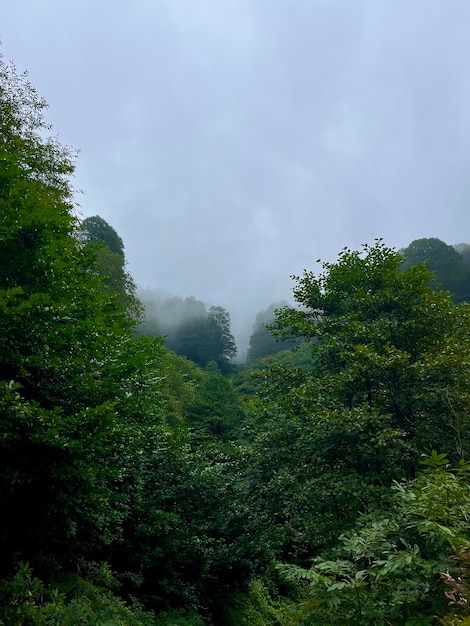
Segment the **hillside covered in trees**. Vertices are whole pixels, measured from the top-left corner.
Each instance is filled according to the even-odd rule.
[[[0,552],[0,623],[7,625],[291,626],[469,624],[470,518],[469,466],[470,325],[468,245],[454,248],[436,240],[420,240],[399,252],[379,240],[357,251],[344,249],[317,274],[307,270],[294,281],[295,306],[275,306],[261,313],[255,323],[247,366],[235,369],[230,362],[236,350],[227,310],[192,299],[163,302],[175,323],[165,326],[167,318],[145,314],[125,265],[124,241],[101,217],[78,219],[70,180],[74,154],[47,135],[43,114],[46,104],[12,65],[0,63]]]

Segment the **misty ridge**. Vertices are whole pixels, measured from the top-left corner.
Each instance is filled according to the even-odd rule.
[[[184,297],[172,294],[162,289],[137,287],[132,276],[128,273],[123,239],[105,219],[97,215],[85,218],[80,224],[77,233],[78,240],[96,256],[98,270],[106,290],[115,295],[137,321],[136,330],[137,335],[164,338],[166,347],[175,353],[188,359],[203,369],[213,362],[223,374],[230,374],[233,363],[249,363],[297,346],[295,339],[273,333],[272,326],[279,312],[293,306],[286,300],[279,300],[258,311],[248,325],[234,333],[232,326],[231,311],[218,304],[204,302],[193,295]],[[413,241],[405,248],[398,251],[402,259],[401,267],[403,271],[413,266],[424,264],[431,273],[430,286],[434,289],[449,292],[456,304],[470,301],[470,244],[462,243],[450,245],[437,238],[422,238]],[[248,310],[252,310],[253,303],[241,302]],[[329,263],[323,263],[323,270],[328,269]],[[304,272],[311,272],[310,268],[305,268]]]
[[[193,296],[183,297],[171,295],[160,289],[138,288],[137,296],[144,306],[144,318],[137,327],[137,334],[165,337],[166,346],[171,350],[189,358],[194,357],[194,350],[190,348],[194,335],[203,332],[204,325],[207,321],[214,306],[197,299]],[[241,343],[239,338],[234,338],[237,350],[233,355],[233,362],[240,363],[255,360],[293,346],[293,341],[277,340],[267,326],[274,321],[276,310],[284,306],[288,306],[288,301],[281,301],[272,304],[265,309],[258,312],[252,325],[244,331],[244,335],[249,336],[249,344]],[[195,360],[202,366],[207,365],[208,360],[201,356]],[[232,333],[230,323],[228,331]],[[197,340],[201,339],[200,335]]]
[[[225,312],[224,335],[230,338],[232,348],[229,361],[235,363],[251,362],[294,347],[295,343],[293,339],[283,340],[275,336],[269,327],[273,323],[277,310],[289,306],[289,301],[285,300],[273,303],[258,312],[252,324],[246,328],[236,338],[232,334],[229,311],[204,302],[192,295],[185,297],[170,294],[161,289],[143,288],[139,287],[136,293],[144,308],[143,317],[137,328],[138,334],[165,338],[166,346],[171,350],[194,361],[204,368],[211,360],[218,361],[217,352],[205,355],[202,346],[211,340],[203,335],[205,326],[210,316],[210,310],[216,308]],[[470,244],[462,243],[449,245],[437,238],[424,238],[411,242],[409,247],[399,250],[403,257],[403,269],[425,262],[433,275],[433,288],[451,292],[453,299],[456,303],[470,301]],[[227,371],[228,360],[222,368]]]

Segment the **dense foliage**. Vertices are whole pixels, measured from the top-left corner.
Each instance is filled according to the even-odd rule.
[[[359,251],[342,250],[336,263],[325,263],[319,276],[309,271],[295,279],[295,307],[279,308],[270,329],[295,347],[250,363],[233,375],[231,361],[235,351],[228,312],[219,306],[208,309],[195,299],[165,299],[173,313],[191,309],[195,315],[180,315],[171,352],[161,336],[163,317],[137,329],[139,308],[131,278],[126,275],[123,242],[111,226],[97,216],[80,222],[75,213],[69,177],[73,172],[73,153],[46,136],[45,104],[22,74],[0,61],[0,611],[0,623],[17,626],[43,624],[195,626],[284,626],[324,624],[469,624],[470,537],[469,454],[470,308],[436,287],[426,266],[403,263],[403,256],[380,241]],[[252,349],[276,351],[260,317],[263,337],[253,335]]]
[[[93,216],[84,219],[81,224],[79,234],[80,240],[87,244],[105,244],[110,252],[117,254],[124,258],[124,244],[121,238],[113,227],[108,224],[104,219],[99,216]]]
[[[99,593],[103,587],[139,597],[151,610],[209,611],[214,601],[207,590],[234,588],[246,583],[262,561],[254,531],[247,536],[244,483],[238,479],[238,455],[208,443],[205,448],[193,441],[185,417],[198,411],[198,389],[204,387],[204,373],[164,348],[161,339],[134,336],[134,322],[121,289],[111,289],[103,268],[100,244],[77,235],[85,228],[75,218],[68,176],[74,171],[69,150],[44,138],[43,103],[23,75],[18,75],[13,66],[2,64],[0,102],[2,128],[0,160],[2,182],[0,256],[1,397],[0,478],[0,535],[3,618],[8,623],[26,624],[43,618],[51,608],[37,605],[57,592],[57,605],[79,595],[99,612],[105,603],[107,614],[127,612],[118,601]]]
[[[168,347],[177,353],[188,358],[201,367],[205,367],[213,360],[221,370],[226,373],[230,371],[231,362],[237,351],[235,340],[230,330],[230,315],[223,307],[211,306],[207,312],[184,320],[174,331],[167,341]]]
[[[80,223],[77,233],[78,238],[92,253],[96,257],[95,270],[103,279],[102,285],[105,289],[116,296],[121,304],[128,309],[129,314],[137,320],[141,319],[143,307],[136,295],[136,287],[132,278],[126,270],[126,262],[122,240],[113,227],[108,224],[101,216],[94,216],[85,219]]]
[[[253,326],[253,331],[250,337],[247,355],[247,361],[252,362],[294,347],[295,341],[290,339],[286,340],[280,340],[274,336],[269,327],[270,324],[274,321],[276,308],[277,309],[287,304],[282,302],[277,304],[273,304],[265,310],[258,313]]]
[[[309,588],[308,596],[299,610],[299,623],[309,625],[361,624],[375,626],[379,624],[424,624],[435,623],[433,618],[446,613],[449,598],[458,607],[466,607],[466,600],[457,582],[464,570],[459,560],[469,552],[468,517],[470,510],[470,495],[468,487],[468,472],[470,467],[462,462],[452,471],[445,456],[434,453],[422,462],[428,468],[407,485],[394,484],[390,509],[370,514],[360,519],[354,531],[341,536],[330,560],[318,556],[308,570],[293,566],[283,566],[284,575],[290,579],[306,581]],[[462,623],[456,615],[440,623]],[[444,584],[449,588],[443,593]]]
[[[231,362],[237,351],[236,343],[231,331],[231,323],[230,316],[227,310],[219,306],[210,306],[208,310],[206,305],[192,296],[183,299],[176,296],[168,296],[147,290],[141,294],[145,309],[144,319],[137,329],[138,333],[153,336],[164,336],[166,345],[170,349],[180,355],[186,357],[203,368],[213,361],[226,375],[231,369]]]
[[[470,301],[470,269],[468,245],[462,244],[455,246],[451,246],[436,238],[414,240],[408,247],[401,251],[404,258],[403,268],[405,268],[422,263],[426,263],[428,268],[432,273],[431,283],[437,288],[449,291],[456,302]]]
[[[468,403],[469,313],[467,305],[456,306],[447,294],[431,290],[427,270],[421,266],[401,271],[401,256],[378,241],[373,247],[365,246],[363,253],[343,250],[337,263],[324,265],[324,272],[318,276],[308,271],[298,279],[294,294],[301,308],[284,308],[278,315],[276,325],[282,335],[293,335],[311,343],[312,369],[274,367],[266,375],[261,393],[263,405],[257,416],[259,435],[254,442],[261,497],[259,504],[277,523],[280,544],[286,556],[303,559],[334,542],[338,534],[354,524],[357,514],[381,505],[388,498],[390,481],[413,478],[419,466],[420,454],[443,448],[455,460],[468,455]]]

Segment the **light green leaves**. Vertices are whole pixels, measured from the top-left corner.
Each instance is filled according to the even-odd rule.
[[[435,614],[445,615],[447,607],[441,573],[455,571],[455,556],[469,551],[470,545],[468,514],[470,510],[470,492],[466,474],[449,469],[446,455],[434,453],[425,459],[427,470],[410,483],[396,484],[393,505],[386,516],[369,515],[363,518],[354,531],[341,535],[336,559],[314,558],[312,567],[307,570],[294,566],[284,565],[279,568],[288,578],[308,581],[311,601],[306,602],[310,616],[309,624],[323,624],[321,614],[327,608],[334,611],[330,616],[332,624],[348,623],[363,624],[412,623],[406,620],[419,620],[413,623],[427,623]]]

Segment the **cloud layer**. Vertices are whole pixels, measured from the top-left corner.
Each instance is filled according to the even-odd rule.
[[[49,118],[62,141],[81,149],[75,185],[85,192],[79,200],[85,216],[99,214],[114,226],[125,242],[130,269],[138,283],[225,306],[231,311],[236,330],[253,321],[256,311],[289,294],[290,275],[312,268],[317,257],[332,261],[343,246],[356,247],[377,237],[400,248],[416,238],[436,236],[449,243],[469,240],[470,102],[470,6],[466,0],[239,0],[86,0],[63,3],[58,0],[17,0],[2,7],[3,56],[14,59],[19,69],[29,69],[31,81],[50,104]]]

